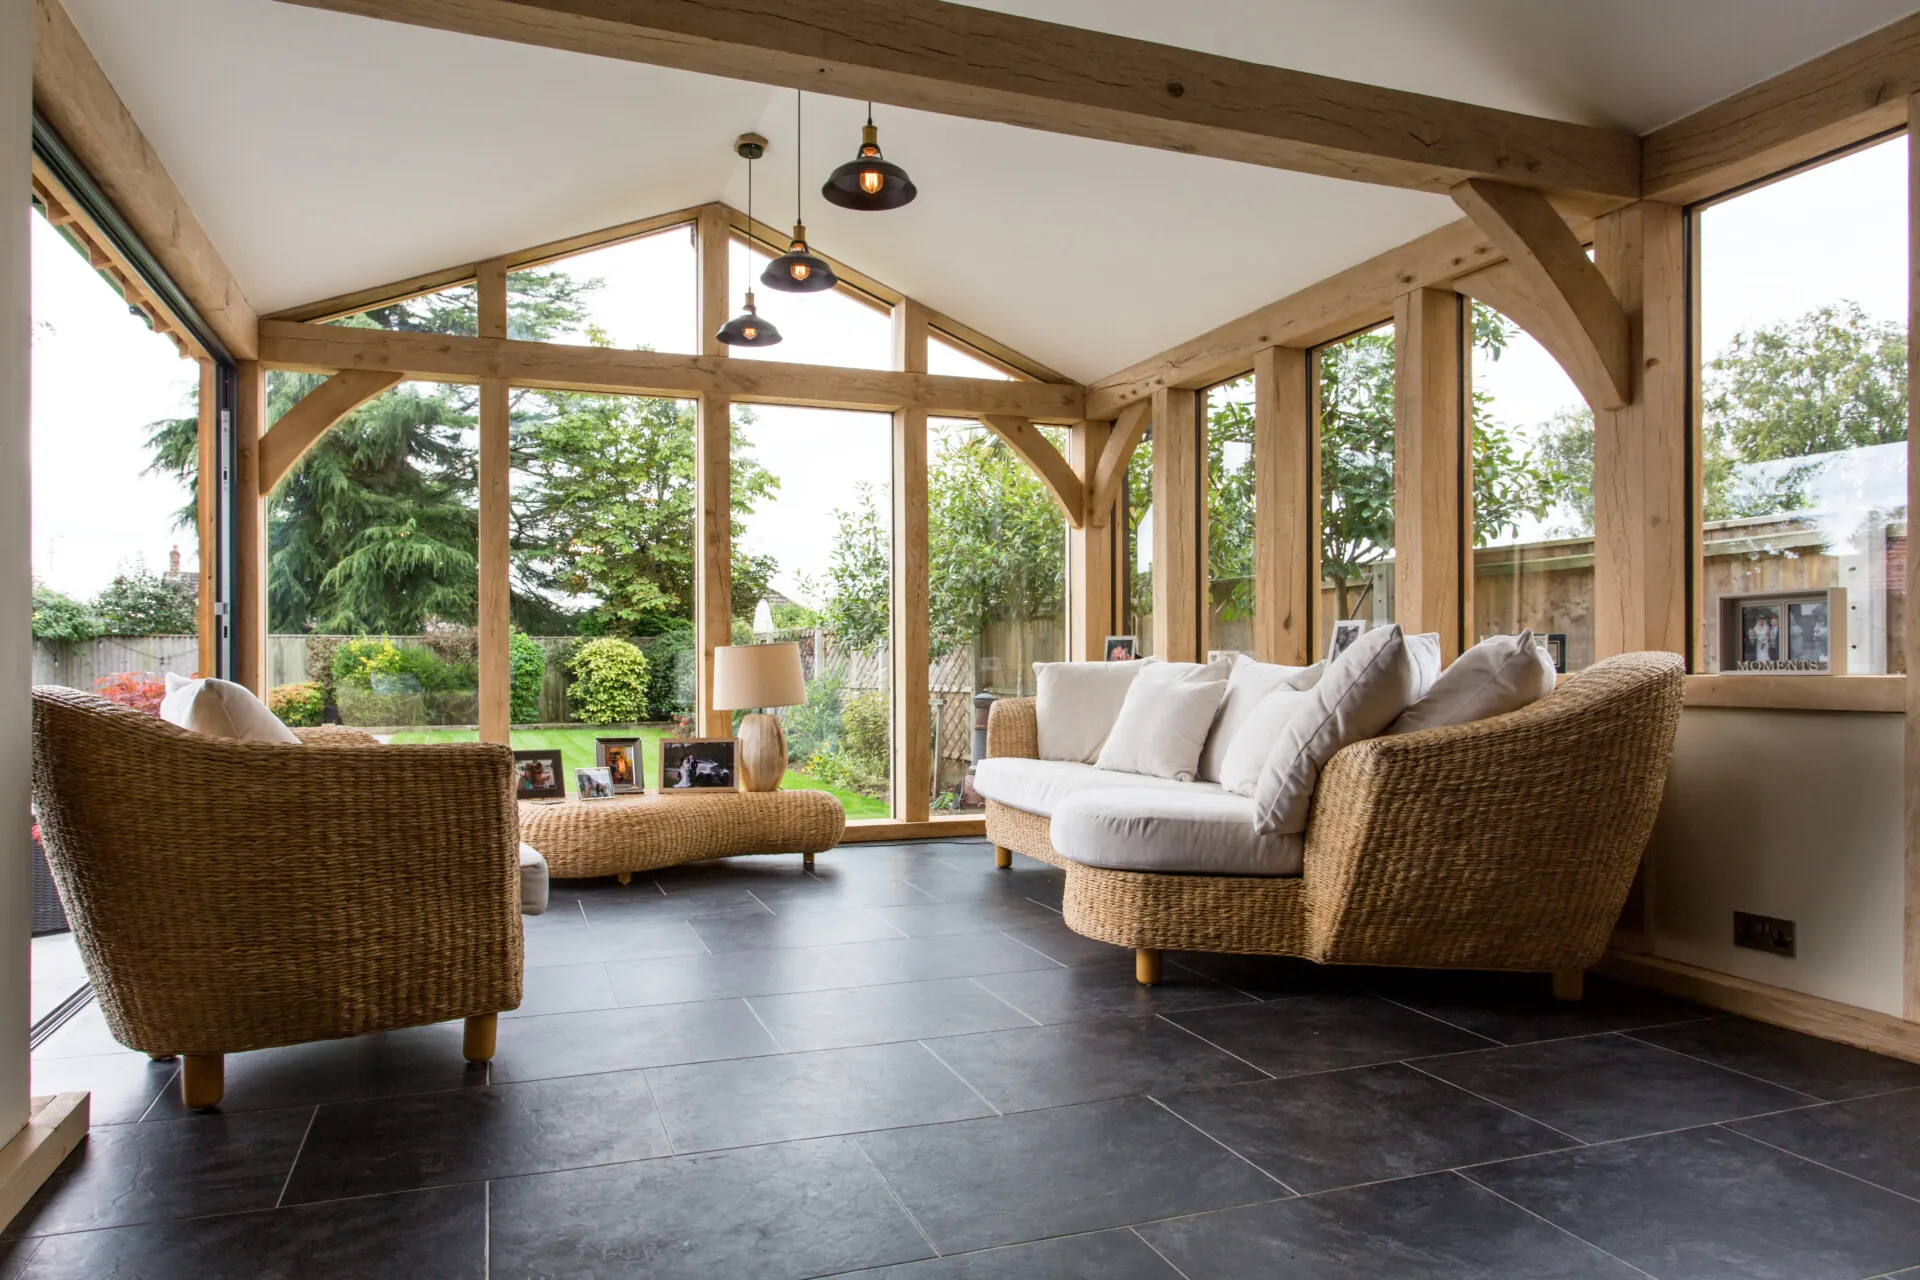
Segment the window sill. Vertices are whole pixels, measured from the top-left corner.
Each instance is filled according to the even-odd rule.
[[[1906,711],[1906,675],[1808,676],[1760,674],[1750,675],[1708,674],[1685,677],[1685,706],[1696,707],[1865,712],[1898,714]]]

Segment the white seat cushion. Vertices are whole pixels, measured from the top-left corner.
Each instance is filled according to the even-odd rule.
[[[545,912],[549,899],[549,868],[543,856],[529,844],[522,842],[519,846],[520,888],[520,908],[523,915],[539,915]]]
[[[1198,783],[1172,789],[1090,788],[1068,797],[1051,817],[1050,842],[1064,856],[1084,865],[1123,871],[1294,877],[1302,872],[1304,837],[1298,834],[1259,835],[1255,829],[1253,800]]]
[[[1117,773],[1074,762],[998,757],[978,762],[975,772],[975,788],[986,798],[1032,814],[1051,817],[1065,800],[1080,791],[1116,788],[1192,789],[1217,793],[1221,789],[1214,785],[1194,782],[1184,783],[1154,776]]]
[[[160,719],[195,733],[231,740],[299,745],[301,740],[262,703],[252,692],[239,684],[212,678],[192,679],[170,672],[165,677],[166,691],[159,710]]]

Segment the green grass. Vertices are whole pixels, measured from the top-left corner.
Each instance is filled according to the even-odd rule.
[[[658,787],[658,741],[671,735],[670,726],[656,725],[595,726],[561,729],[513,729],[512,745],[515,750],[556,750],[561,751],[563,776],[568,792],[572,792],[575,767],[594,767],[596,737],[639,737],[646,781],[650,788]],[[889,817],[888,802],[836,788],[791,769],[782,778],[781,789],[825,790],[840,801],[850,820]],[[475,741],[478,734],[472,730],[432,729],[395,732],[390,741],[400,744]]]

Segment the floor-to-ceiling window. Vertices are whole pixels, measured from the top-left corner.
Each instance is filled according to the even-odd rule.
[[[1153,577],[1154,570],[1153,497],[1154,433],[1150,427],[1138,444],[1128,464],[1122,497],[1120,563],[1117,581],[1119,604],[1116,612],[1121,620],[1122,633],[1133,636],[1137,656],[1155,655]]]
[[[1213,386],[1202,393],[1201,410],[1205,443],[1206,604],[1204,649],[1252,654],[1255,587],[1254,557],[1256,512],[1254,459],[1255,381],[1250,374]]]
[[[1325,654],[1338,620],[1363,620],[1368,626],[1394,620],[1393,544],[1394,523],[1395,341],[1391,324],[1318,348],[1318,428],[1320,467],[1320,601],[1314,615],[1320,619],[1320,653]]]

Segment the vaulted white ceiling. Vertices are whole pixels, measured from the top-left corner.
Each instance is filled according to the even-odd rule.
[[[780,225],[793,216],[793,94],[756,85],[386,23],[261,0],[63,0],[77,25],[253,303],[262,313],[714,198],[745,205],[745,181],[730,141],[751,128],[772,141],[756,177],[756,215]],[[912,171],[922,197],[886,216],[846,213],[820,200],[817,185],[857,144],[861,104],[811,96],[806,102],[806,215],[815,245],[1076,378],[1095,379],[1460,216],[1446,198],[879,106],[885,152]],[[1915,8],[1915,0],[1596,0],[1580,5],[1518,0],[1093,0],[995,0],[983,7],[1512,110],[1645,131],[1895,20]]]

